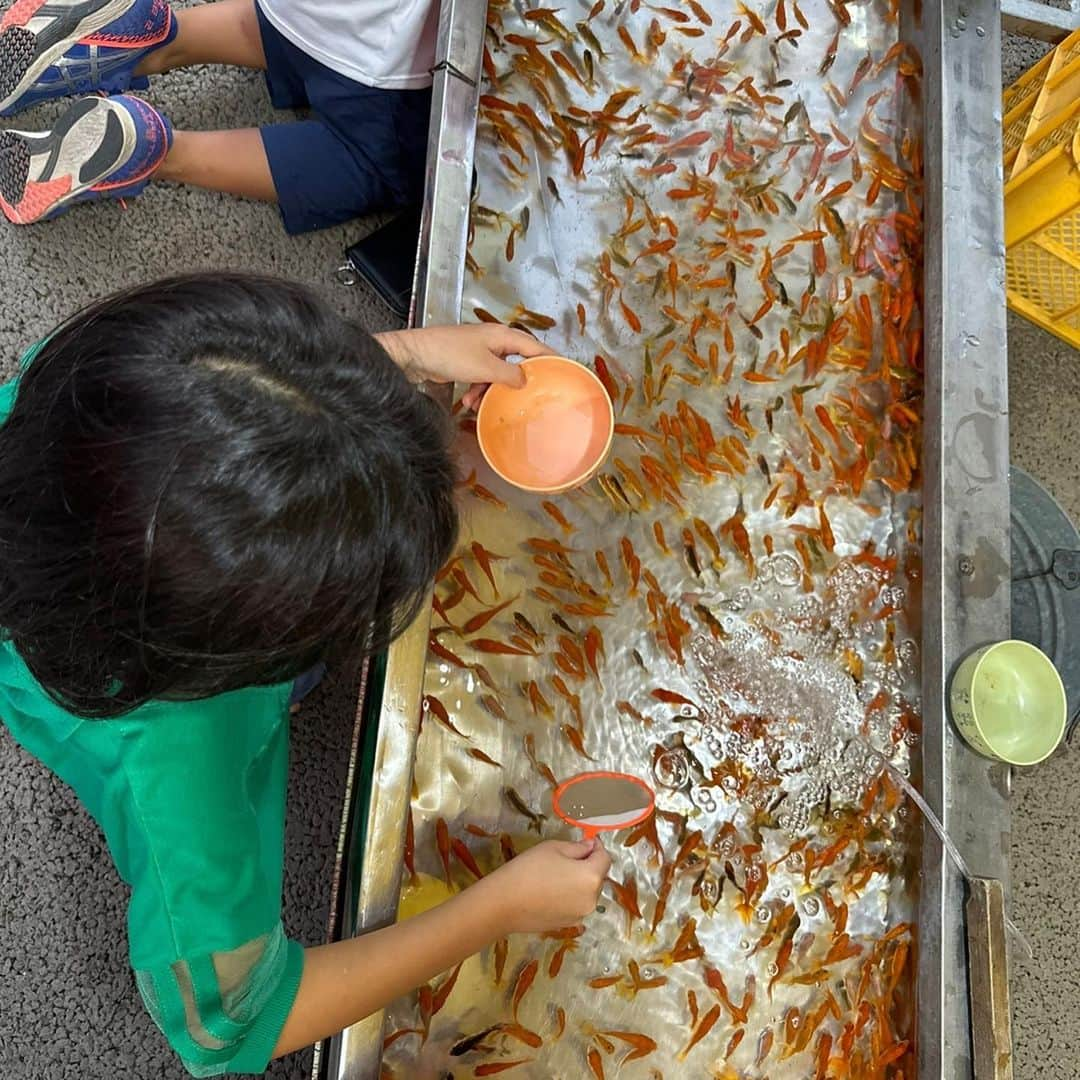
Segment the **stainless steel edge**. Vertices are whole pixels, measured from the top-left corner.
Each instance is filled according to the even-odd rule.
[[[1001,16],[1003,28],[1008,33],[1037,38],[1052,44],[1060,43],[1072,32],[1080,28],[1080,13],[1075,8],[1069,9],[1056,8],[1040,0],[1001,0]]]
[[[1010,603],[1007,356],[1006,351],[1000,90],[1000,9],[992,0],[947,0],[924,7],[926,231],[925,276],[926,340],[923,686],[924,692],[923,789],[976,875],[1008,880],[1009,817],[1007,777],[1000,767],[972,753],[951,728],[945,699],[950,675],[959,659],[978,644],[1008,635]],[[920,912],[919,1015],[919,1077],[964,1080],[973,1074],[964,925],[964,883],[930,830],[926,830]]]
[[[439,44],[434,80],[427,178],[411,324],[419,326],[458,322],[463,284],[486,5],[485,0],[444,0],[440,14]],[[425,604],[420,616],[388,652],[367,804],[356,805],[352,838],[357,846],[363,837],[362,856],[351,870],[359,897],[354,910],[345,912],[341,936],[357,935],[395,922],[401,883],[401,853],[405,838],[430,620],[430,604]],[[379,1074],[384,1016],[380,1013],[349,1029],[328,1043],[324,1075],[339,1080],[370,1080]],[[450,387],[431,388],[431,393],[448,406]]]

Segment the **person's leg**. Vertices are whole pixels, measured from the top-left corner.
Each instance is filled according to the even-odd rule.
[[[308,121],[232,131],[175,133],[164,116],[139,99],[122,96],[85,98],[74,103],[49,130],[41,132],[0,131],[0,210],[15,224],[26,224],[52,217],[75,203],[100,198],[134,197],[152,180],[171,181],[280,204],[286,231],[295,234],[336,224],[398,203],[382,177],[323,122]]]
[[[173,16],[177,24],[176,36],[170,43],[146,55],[135,69],[136,76],[146,76],[164,73],[179,68],[204,64],[221,64],[266,70],[267,64],[255,0],[216,0],[216,2],[174,11]]]
[[[318,119],[254,129],[209,132],[173,131],[167,120],[144,102],[119,98],[79,101],[47,132],[8,131],[0,134],[0,208],[9,219],[22,224],[53,216],[77,200],[136,195],[150,179],[182,183],[255,199],[278,202],[287,232],[294,234],[335,225],[367,213],[400,207],[418,199],[423,189],[423,156],[430,92],[399,93],[369,89],[327,70],[271,32],[252,0],[221,0],[191,11],[219,8],[228,16],[211,35],[208,23],[192,24],[184,34],[183,55],[195,63],[226,55],[218,38],[229,37],[228,55],[253,66],[266,61],[272,97],[276,105],[318,99]]]
[[[373,163],[342,138],[340,133],[320,118],[298,122],[265,126],[260,132],[286,232],[293,235],[337,225],[364,214],[391,208],[395,205],[394,193]]]
[[[154,175],[154,179],[196,186],[233,195],[269,202],[278,202],[278,196],[261,132],[258,128],[206,132],[178,131],[174,135],[172,148]]]

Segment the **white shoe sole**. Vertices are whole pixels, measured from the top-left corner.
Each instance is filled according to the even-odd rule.
[[[73,12],[87,6],[87,0],[43,0],[40,6],[54,9],[66,7],[73,9],[70,27],[62,27],[60,39],[36,58],[10,94],[0,102],[0,112],[5,111],[33,86],[40,76],[61,57],[76,42],[82,38],[96,33],[128,11],[139,0],[104,0],[98,8],[79,19]],[[36,12],[21,25],[31,23],[40,16]],[[64,18],[57,14],[56,19]]]
[[[87,98],[73,105],[50,132],[27,132],[13,130],[5,133],[7,142],[18,139],[24,148],[23,196],[14,204],[5,200],[5,211],[10,206],[9,218],[19,224],[29,224],[54,213],[106,179],[129,160],[136,147],[137,132],[134,120],[126,108],[110,99]],[[31,185],[47,183],[65,176],[72,178],[71,188],[61,197],[53,201],[45,208],[27,208],[33,211],[24,217],[17,209],[24,201]]]

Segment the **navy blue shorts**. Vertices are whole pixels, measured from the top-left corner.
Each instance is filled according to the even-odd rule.
[[[296,234],[336,225],[372,212],[395,209],[419,202],[423,195],[432,90],[398,90],[367,87],[324,66],[281,35],[256,6],[267,67],[266,79],[273,106],[282,109],[310,109],[311,117],[302,121],[265,126],[261,132],[287,233]]]
[[[320,685],[327,671],[327,665],[321,662],[295,680],[290,696],[290,705],[298,705]]]

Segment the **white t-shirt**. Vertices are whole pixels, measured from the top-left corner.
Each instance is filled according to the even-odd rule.
[[[303,51],[331,69],[368,86],[399,89],[415,89],[430,85],[436,44],[439,12],[438,0],[257,0],[269,22],[285,37]]]

